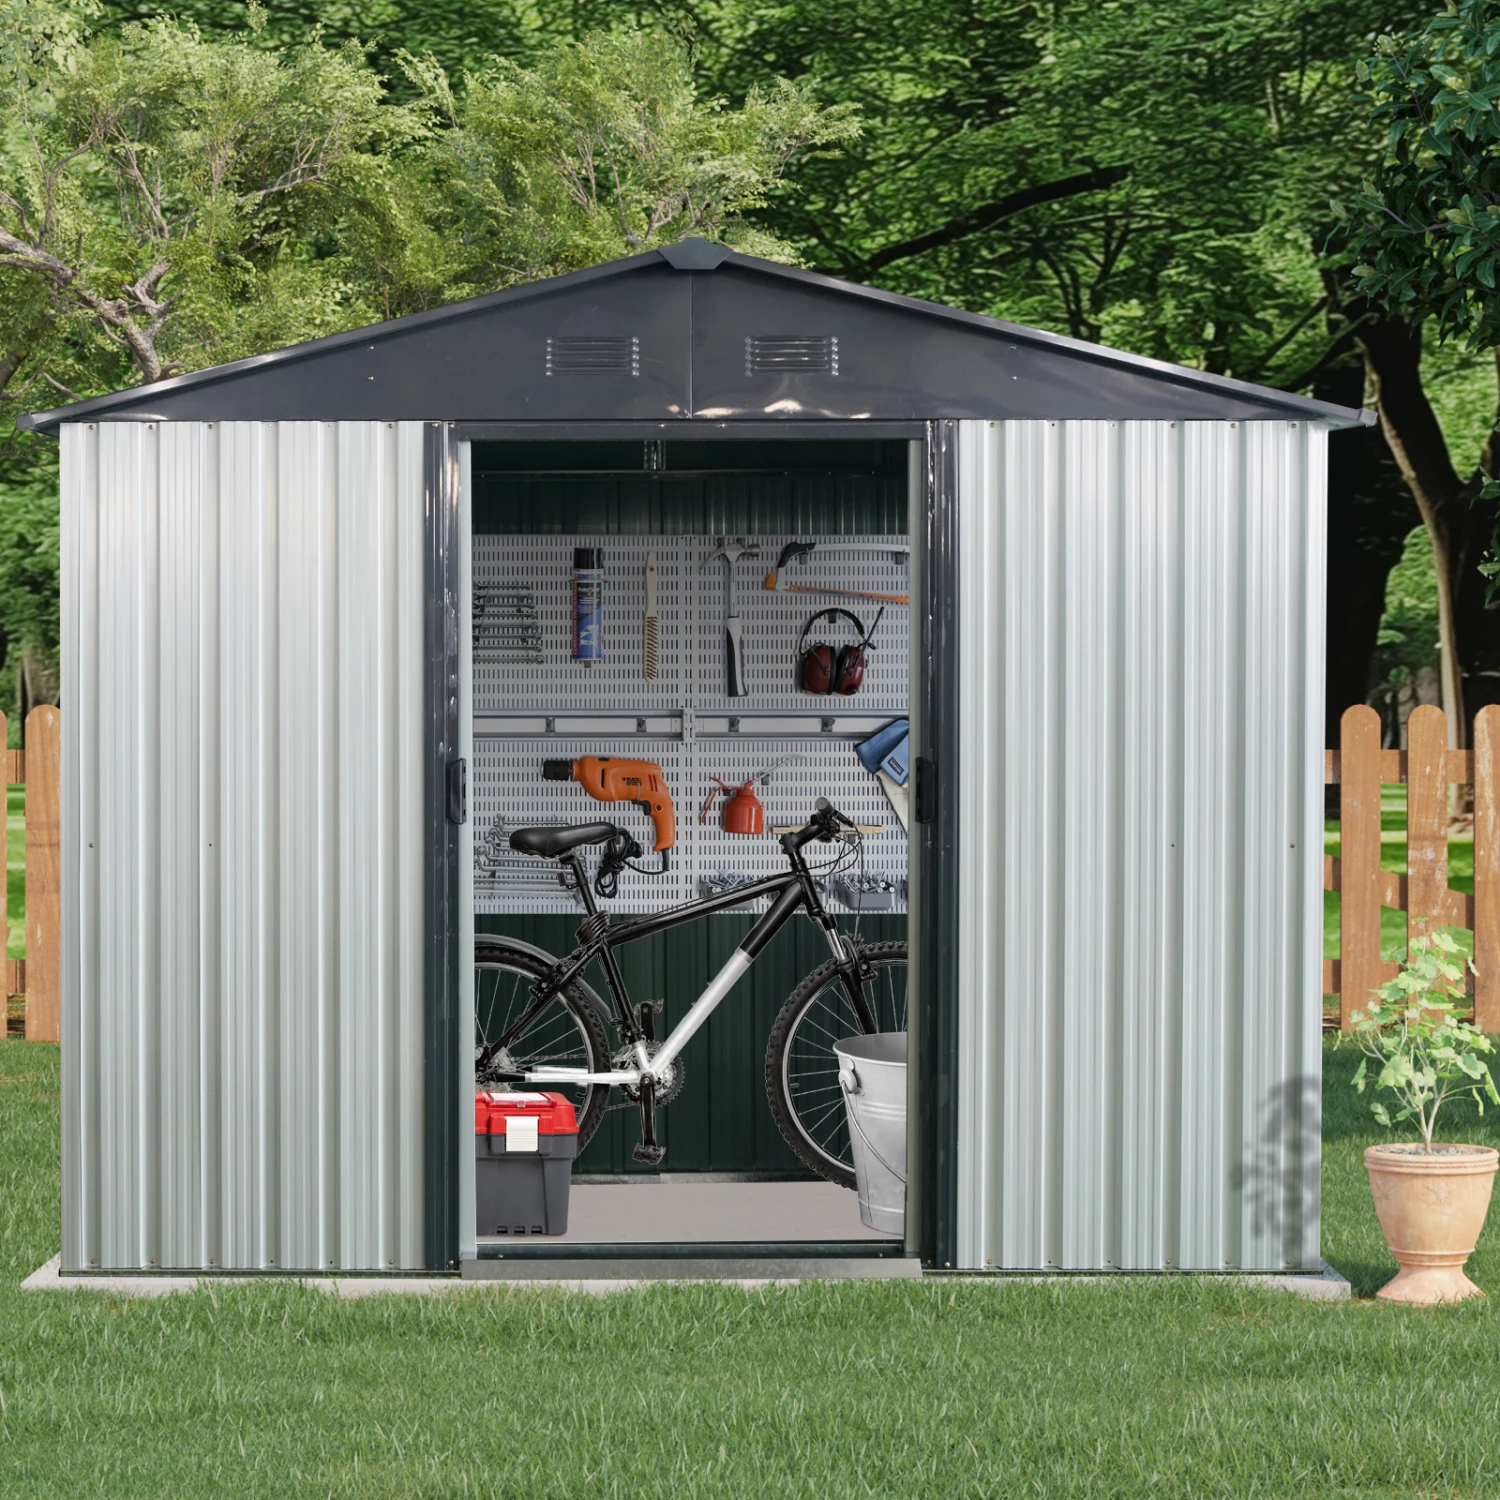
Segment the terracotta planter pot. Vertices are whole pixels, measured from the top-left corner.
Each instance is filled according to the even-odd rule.
[[[1425,1304],[1485,1295],[1463,1272],[1484,1223],[1500,1153],[1491,1148],[1465,1145],[1435,1145],[1430,1153],[1417,1146],[1369,1146],[1364,1158],[1381,1227],[1401,1271],[1378,1294],[1379,1300]]]

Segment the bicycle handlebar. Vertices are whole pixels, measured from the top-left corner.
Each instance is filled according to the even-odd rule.
[[[828,799],[819,797],[816,802],[814,815],[800,831],[782,836],[784,844],[791,850],[799,851],[810,842],[833,839],[842,826],[853,830],[856,826],[854,822],[832,806]]]

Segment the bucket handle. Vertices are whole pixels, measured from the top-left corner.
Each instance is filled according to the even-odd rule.
[[[846,1106],[846,1116],[868,1151],[903,1187],[907,1185],[907,1177],[890,1164],[869,1139],[859,1121],[856,1109]],[[839,1082],[845,1094],[851,1097],[862,1092],[857,1073],[851,1059],[840,1058]]]

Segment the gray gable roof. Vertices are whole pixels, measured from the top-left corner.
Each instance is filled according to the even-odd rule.
[[[54,434],[61,424],[89,420],[340,420],[555,421],[918,420],[965,418],[1228,420],[1305,419],[1336,427],[1370,424],[1374,415],[1174,365],[742,255],[697,238],[619,261],[21,418],[20,426]]]

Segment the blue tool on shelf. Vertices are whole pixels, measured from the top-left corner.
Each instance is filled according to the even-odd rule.
[[[873,774],[883,769],[898,785],[904,785],[908,777],[908,751],[909,721],[905,717],[896,719],[885,725],[856,746],[856,753],[867,771]]]

